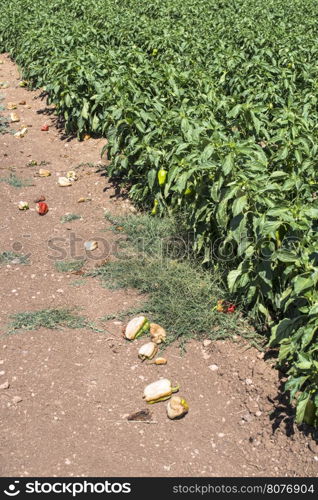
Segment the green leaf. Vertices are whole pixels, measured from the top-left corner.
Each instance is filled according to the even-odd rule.
[[[233,168],[234,164],[233,157],[233,153],[230,153],[226,155],[225,160],[222,165],[222,170],[225,176],[226,176],[230,173]]]
[[[246,206],[248,200],[246,195],[243,195],[235,200],[233,203],[232,208],[233,216],[235,216],[241,213]]]

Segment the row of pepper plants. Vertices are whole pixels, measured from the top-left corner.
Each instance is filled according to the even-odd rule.
[[[0,50],[7,51],[22,69],[24,78],[34,87],[44,87],[50,100],[64,119],[67,132],[83,137],[86,133],[107,136],[108,143],[103,152],[110,159],[109,174],[120,178],[129,186],[131,198],[155,214],[182,212],[186,226],[194,233],[194,246],[205,262],[217,265],[218,260],[226,261],[228,289],[244,301],[244,305],[271,328],[270,346],[279,346],[279,362],[289,374],[286,389],[296,404],[296,421],[318,425],[318,250],[317,232],[318,226],[318,115],[317,104],[318,82],[317,2],[313,0],[203,0],[130,0],[11,0],[3,2],[0,8]]]

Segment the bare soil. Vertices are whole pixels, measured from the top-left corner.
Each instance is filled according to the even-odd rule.
[[[250,348],[238,338],[237,342],[221,341],[209,344],[192,340],[183,356],[175,344],[164,352],[169,364],[163,366],[145,365],[138,360],[137,351],[143,340],[131,343],[125,342],[121,335],[122,322],[109,320],[103,333],[88,329],[28,331],[0,337],[0,386],[10,385],[0,390],[0,476],[317,476],[318,448],[310,434],[300,430],[293,424],[292,411],[280,393],[281,380],[272,358],[265,359],[255,348]],[[17,68],[6,55],[1,55],[0,81],[8,82],[8,88],[2,89],[3,104],[25,102],[14,110],[22,120],[9,126],[15,132],[25,123],[29,131],[23,139],[7,134],[0,136],[0,177],[7,177],[12,173],[31,182],[31,186],[19,188],[0,182],[0,252],[11,251],[29,254],[30,265],[9,264],[0,266],[1,284],[1,332],[6,332],[10,314],[47,308],[76,307],[92,321],[142,303],[142,298],[133,290],[106,290],[95,278],[59,272],[55,269],[56,259],[80,257],[87,258],[87,269],[115,255],[117,243],[103,212],[128,213],[132,209],[128,201],[118,196],[96,164],[101,161],[100,152],[105,140],[80,141],[63,137],[51,108],[47,107],[40,91],[29,91],[18,86],[20,78]],[[152,421],[127,421],[127,415],[147,407],[142,398],[144,386],[161,377],[167,377],[181,385],[181,393],[191,406],[188,415],[179,421],[168,421],[164,402],[151,406]],[[80,178],[70,187],[59,187],[57,177],[75,169]],[[43,193],[50,211],[42,217],[36,213],[34,200]],[[83,245],[86,240],[99,240],[99,249],[86,256]],[[67,213],[79,214],[82,219],[62,224],[60,218]],[[36,176],[42,161],[53,174],[45,178]],[[29,201],[30,211],[19,211],[17,205],[20,200]],[[49,125],[49,132],[39,130],[45,122]],[[80,197],[92,199],[78,204]]]

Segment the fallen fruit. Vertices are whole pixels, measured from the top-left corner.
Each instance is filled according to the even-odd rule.
[[[153,342],[149,342],[140,347],[140,348],[138,352],[138,357],[142,360],[144,361],[146,359],[151,359],[154,357],[158,350],[158,345]]]
[[[19,210],[28,210],[29,208],[29,206],[28,202],[22,201],[20,201],[18,205]]]
[[[150,326],[150,333],[151,339],[154,343],[159,344],[162,342],[165,342],[166,338],[166,331],[160,325],[153,323],[151,323]]]
[[[10,116],[10,118],[11,122],[16,123],[14,122],[19,122],[20,120],[19,116],[15,113],[11,113]]]
[[[36,206],[36,210],[39,214],[40,215],[45,215],[48,211],[49,210],[48,205],[44,202],[38,202]]]
[[[92,137],[88,134],[85,134],[83,138],[84,141],[86,141],[90,139]]]
[[[218,300],[216,305],[215,308],[218,312],[229,313],[234,313],[236,309],[236,306],[233,304],[225,302],[227,301],[222,300]]]
[[[85,250],[90,251],[92,251],[98,248],[98,242],[96,241],[86,241],[84,244],[84,246]]]
[[[129,340],[133,340],[137,338],[147,331],[149,330],[149,326],[150,326],[148,319],[144,316],[138,316],[129,321],[126,327],[124,327],[123,331],[123,335],[125,338]]]
[[[8,110],[12,110],[17,108],[17,105],[16,104],[12,102],[8,102],[7,107]]]
[[[72,181],[70,180],[66,177],[59,177],[58,180],[58,184],[62,187],[70,186],[72,185]]]
[[[186,400],[179,396],[173,396],[170,400],[167,405],[167,414],[170,419],[180,418],[186,414],[189,410],[189,407],[186,401]]]
[[[41,177],[46,177],[51,176],[51,172],[49,170],[43,169],[39,169],[38,174]]]
[[[66,175],[67,178],[72,181],[75,181],[79,178],[78,177],[75,171],[68,171]]]
[[[161,379],[157,381],[150,384],[145,387],[143,397],[147,403],[151,404],[169,399],[171,395],[179,390],[179,386],[173,387],[170,380],[166,379]]]
[[[155,361],[154,359],[154,364],[159,365],[163,365],[167,364],[167,360],[164,358],[161,357],[157,358]]]
[[[26,87],[28,84],[29,83],[25,80],[21,80],[23,81],[20,81],[18,85],[21,87]]]
[[[49,126],[46,124],[45,124],[41,126],[41,131],[48,131],[49,130]]]
[[[23,138],[28,131],[28,129],[26,128],[22,128],[22,129],[15,133],[14,136],[19,138]]]

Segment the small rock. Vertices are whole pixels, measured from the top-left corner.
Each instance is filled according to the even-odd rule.
[[[265,353],[263,352],[259,352],[261,353],[257,354],[257,358],[260,359],[264,359]]]
[[[255,415],[258,417],[260,417],[262,414],[263,413],[259,410],[255,412]]]
[[[248,385],[252,385],[253,383],[252,379],[248,378],[245,379],[245,384]]]
[[[249,413],[248,413],[243,416],[242,417],[243,420],[249,423],[253,421],[253,416]]]
[[[22,398],[19,396],[15,396],[12,398],[12,402],[15,404],[16,404],[22,401]]]
[[[10,385],[8,381],[5,381],[4,383],[0,385],[0,390],[3,389],[7,389],[11,386]]]
[[[214,364],[210,364],[208,368],[212,371],[217,371],[219,369],[218,365]]]
[[[26,101],[24,100],[21,101],[17,104],[22,105],[26,105]]]
[[[204,357],[202,358],[206,360],[210,359],[211,355],[203,351],[202,356]]]
[[[3,376],[5,373],[5,371],[3,370],[1,371],[0,372],[0,376]]]
[[[223,433],[219,433],[217,434],[219,438],[222,438],[226,435]]]
[[[92,251],[98,248],[98,242],[96,241],[86,241],[84,244],[84,246],[85,250],[90,251]]]
[[[212,342],[213,341],[209,339],[205,339],[203,342],[203,346],[206,347],[210,346]]]

